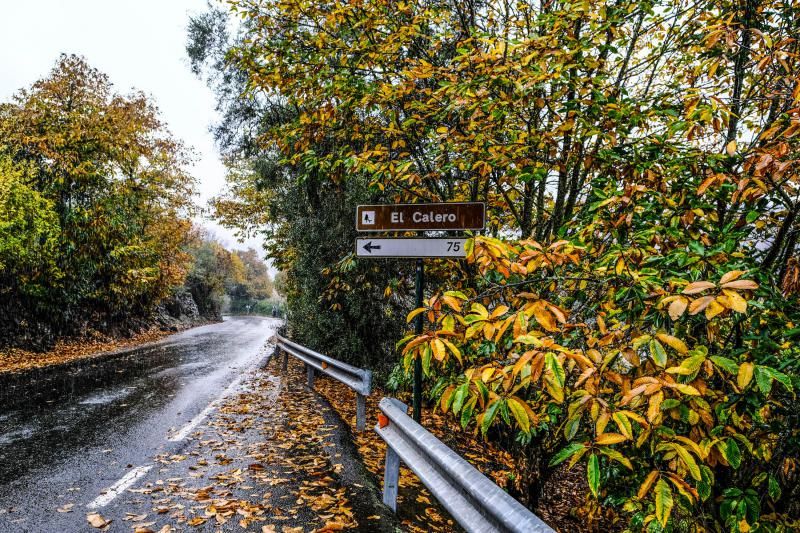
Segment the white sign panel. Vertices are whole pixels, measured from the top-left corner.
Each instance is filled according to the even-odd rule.
[[[462,258],[466,256],[464,248],[467,239],[461,238],[448,238],[426,239],[422,238],[372,239],[366,238],[356,240],[356,249],[357,257],[368,258],[401,258],[405,257],[414,258],[426,258],[443,257]]]

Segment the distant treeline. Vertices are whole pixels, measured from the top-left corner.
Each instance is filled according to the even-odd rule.
[[[231,253],[192,226],[194,182],[187,169],[191,153],[168,131],[152,101],[141,93],[117,94],[107,76],[88,65],[81,57],[63,55],[49,75],[17,93],[9,102],[0,104],[0,344],[46,349],[60,336],[86,333],[90,328],[109,333],[126,333],[151,325],[160,308],[194,320],[218,318],[226,289],[238,298],[270,296],[272,288],[265,266],[253,252]],[[190,292],[197,310],[184,296]]]

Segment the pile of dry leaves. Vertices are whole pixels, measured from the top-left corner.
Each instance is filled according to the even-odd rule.
[[[156,328],[126,338],[112,338],[98,333],[94,335],[78,339],[63,339],[58,341],[52,350],[40,353],[14,348],[0,350],[0,373],[7,372],[17,372],[94,357],[122,349],[135,347],[158,340],[172,333],[168,331],[163,331]]]
[[[514,463],[510,454],[465,432],[450,419],[428,409],[423,409],[422,416],[424,426],[447,445],[469,461],[474,466],[497,484],[504,487],[515,476]],[[316,380],[315,389],[324,396],[339,414],[350,426],[358,446],[358,450],[367,468],[380,478],[383,474],[386,444],[372,429],[377,422],[378,403],[384,395],[382,391],[376,389],[367,400],[367,431],[357,432],[355,428],[355,393],[341,383],[324,375]],[[457,529],[452,520],[433,498],[415,475],[405,467],[401,467],[400,488],[398,500],[398,514],[404,526],[411,531],[451,531]]]

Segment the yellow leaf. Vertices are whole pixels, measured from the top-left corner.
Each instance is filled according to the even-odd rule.
[[[460,350],[451,342],[445,339],[441,339],[441,340],[453,354],[459,362],[460,363],[462,363],[462,359]]]
[[[621,275],[624,271],[625,267],[625,262],[623,257],[619,257],[616,263],[615,268],[615,272],[617,275]]]
[[[697,443],[686,437],[675,435],[674,439],[679,441],[683,443],[687,446],[699,457],[703,459],[708,455]]]
[[[705,315],[708,320],[712,319],[716,316],[725,311],[726,308],[714,299],[708,305],[705,309]]]
[[[736,312],[741,313],[745,313],[747,308],[747,301],[740,295],[736,292],[732,290],[728,289],[723,289],[723,292],[727,297],[730,304],[730,308]]]
[[[476,302],[472,304],[471,309],[472,313],[479,315],[484,320],[488,318],[489,314],[487,310],[484,306]]]
[[[534,316],[539,324],[545,329],[549,331],[558,331],[556,325],[550,312],[543,309],[539,307],[534,307],[533,312]]]
[[[521,405],[521,401],[513,397],[507,399],[507,403],[509,408],[517,422],[520,428],[523,432],[528,433],[530,429],[530,421],[526,409]]]
[[[722,276],[719,283],[723,285],[731,281],[738,279],[746,271],[738,270],[734,270],[728,272]]]
[[[512,377],[516,377],[520,372],[524,366],[524,365],[528,363],[534,355],[535,352],[529,351],[522,355],[519,359],[514,365],[512,369]]]
[[[504,305],[500,305],[493,311],[489,318],[490,319],[492,320],[496,319],[500,317],[509,311],[509,307],[508,307]]]
[[[637,499],[643,499],[646,495],[654,482],[658,476],[659,472],[656,470],[652,470],[645,479],[638,490],[637,495]]]
[[[409,323],[418,315],[425,312],[427,309],[423,307],[415,309],[408,314],[407,319],[407,323]]]
[[[652,423],[656,423],[661,417],[661,412],[660,407],[663,400],[663,392],[659,391],[651,396],[649,402],[647,414],[647,419]]]
[[[442,299],[446,304],[459,313],[461,310],[461,301],[454,297],[447,295],[443,295]]]
[[[688,348],[684,342],[677,338],[673,336],[661,333],[655,335],[659,340],[666,344],[681,354],[684,354],[688,352]]]
[[[496,328],[494,324],[489,322],[485,322],[484,325],[483,332],[486,339],[487,340],[491,341],[493,338],[495,334]]]
[[[693,478],[698,481],[702,479],[700,469],[692,455],[684,448],[681,445],[673,443],[672,447],[678,455],[687,468],[687,469]]]
[[[443,344],[442,340],[437,338],[432,341],[431,346],[434,356],[438,361],[442,361],[446,355],[444,343]]]
[[[612,416],[617,426],[624,437],[631,439],[633,438],[632,426],[626,415],[620,412],[615,412]]]
[[[524,313],[520,312],[516,314],[516,318],[514,322],[513,333],[515,339],[527,333],[527,319]]]
[[[597,435],[601,435],[604,434],[607,425],[610,418],[608,411],[604,411],[598,418],[596,422],[595,430]]]
[[[737,148],[737,142],[734,140],[727,143],[726,148],[726,153],[730,156],[731,156],[735,155]]]
[[[754,367],[753,363],[745,362],[740,365],[737,377],[737,384],[740,390],[742,390],[749,384],[752,379],[754,371]]]
[[[617,433],[606,433],[599,435],[595,440],[596,445],[610,445],[619,443],[627,440],[625,436],[621,434]]]
[[[671,387],[676,389],[684,394],[689,395],[696,396],[700,396],[700,392],[694,387],[690,385],[677,383],[671,386]]]

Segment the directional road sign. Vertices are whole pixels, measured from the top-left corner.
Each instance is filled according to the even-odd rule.
[[[356,244],[357,257],[368,258],[430,258],[441,257],[462,258],[466,256],[465,247],[466,238],[418,239],[366,239],[357,239]]]
[[[437,230],[479,230],[485,228],[485,204],[480,202],[460,203],[446,203],[363,205],[357,207],[356,218],[356,230],[365,232],[374,231],[414,231]]]

